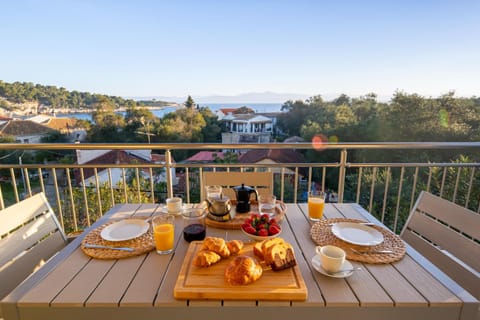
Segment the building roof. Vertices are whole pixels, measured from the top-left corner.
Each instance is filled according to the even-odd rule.
[[[73,118],[51,118],[43,125],[45,125],[50,128],[61,131],[66,131],[71,130],[78,127],[77,124],[79,123],[77,119]]]
[[[245,164],[246,163],[256,163],[265,159],[269,159],[275,162],[280,163],[301,163],[306,162],[302,154],[290,149],[255,149],[247,152],[241,155],[238,162]]]
[[[261,115],[255,114],[233,114],[231,115],[226,116],[221,120],[226,120],[236,122],[272,122],[272,119]]]
[[[284,140],[285,143],[289,143],[304,142],[304,139],[302,137],[296,136],[292,136]]]
[[[160,154],[152,153],[151,156],[152,162],[157,163],[165,163],[166,161],[166,159],[165,154]],[[171,159],[172,163],[176,163],[172,155]]]
[[[1,125],[0,126],[0,134],[5,135],[15,136],[38,135],[44,135],[53,132],[58,131],[32,121],[26,120],[11,120]]]
[[[222,159],[225,157],[224,156],[223,152],[219,151],[200,151],[184,161],[187,162],[212,162],[215,160],[215,156],[218,158]]]
[[[148,163],[150,162],[141,157],[136,156],[129,152],[122,150],[111,150],[105,153],[104,153],[97,157],[85,162],[85,164],[117,164],[144,163]],[[88,179],[90,177],[94,175],[94,168],[84,168],[84,179]],[[81,181],[80,176],[78,176],[76,181]]]
[[[243,164],[265,162],[269,162],[267,160],[272,161],[276,163],[304,163],[305,159],[302,154],[291,149],[255,149],[247,152],[241,155],[239,159],[239,163]],[[305,176],[307,175],[307,168],[300,167],[298,170],[299,174]],[[292,173],[296,168],[290,168]]]
[[[239,108],[220,108],[219,110],[224,114],[226,115],[230,113],[232,113]]]

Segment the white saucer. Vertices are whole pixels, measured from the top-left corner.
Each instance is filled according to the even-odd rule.
[[[343,265],[342,264],[341,270],[350,270],[342,272],[340,270],[339,273],[334,274],[330,274],[325,271],[321,265],[321,263],[320,259],[318,255],[315,255],[312,259],[312,264],[315,269],[316,270],[322,274],[329,277],[338,278],[344,278],[349,276],[353,274],[353,267],[351,263],[347,260],[346,259]]]
[[[167,213],[171,215],[178,216],[182,214],[185,210],[187,207],[186,205],[182,205],[182,209],[180,211],[174,212],[168,211],[167,206],[163,206],[160,210],[161,213]]]

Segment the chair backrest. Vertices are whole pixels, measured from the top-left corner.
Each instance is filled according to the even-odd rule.
[[[39,266],[66,245],[67,239],[52,209],[43,193],[39,193],[31,197],[21,201],[0,211],[0,299],[5,296],[32,273]]]
[[[231,199],[235,199],[235,191],[231,188],[243,184],[247,186],[253,187],[257,190],[259,194],[273,194],[274,189],[273,184],[273,172],[267,172],[213,172],[207,171],[203,172],[201,194],[202,199],[205,199],[205,186],[214,185],[221,185],[223,188],[223,194],[227,196]]]
[[[402,231],[400,236],[410,245],[431,261],[440,269],[478,299],[480,299],[480,214],[474,212],[449,201],[426,192],[422,190]]]

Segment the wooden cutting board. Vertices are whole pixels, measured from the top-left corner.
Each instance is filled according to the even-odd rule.
[[[193,241],[190,244],[181,268],[174,290],[174,297],[178,299],[208,299],[231,300],[285,300],[289,301],[294,300],[301,301],[306,300],[308,293],[303,277],[298,266],[280,271],[274,271],[269,268],[264,267],[262,277],[255,282],[251,284],[243,286],[235,286],[227,284],[224,279],[224,270],[234,256],[224,259],[217,263],[207,268],[201,268],[193,266],[192,261],[196,253],[202,245],[202,241]],[[248,242],[239,254],[254,257],[253,250],[253,242]]]

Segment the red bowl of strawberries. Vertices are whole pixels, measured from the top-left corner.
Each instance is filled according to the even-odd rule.
[[[247,236],[256,241],[261,241],[270,239],[279,236],[281,233],[281,228],[276,219],[275,218],[271,218],[266,214],[261,215],[257,213],[252,213],[250,217],[246,219],[244,223],[241,225],[241,229]]]

